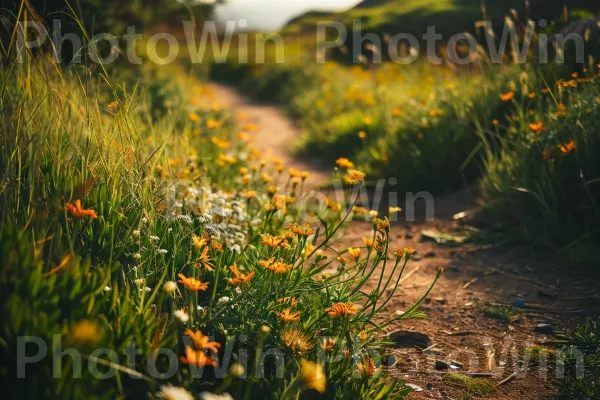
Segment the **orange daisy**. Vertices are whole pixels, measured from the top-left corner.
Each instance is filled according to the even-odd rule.
[[[194,291],[206,291],[208,288],[208,283],[204,283],[199,280],[196,279],[191,277],[186,277],[182,274],[179,274],[178,277],[181,278],[178,282],[183,283],[189,290]]]
[[[235,278],[230,278],[229,281],[232,284],[237,285],[241,285],[246,283],[255,275],[255,271],[252,271],[246,275],[240,273],[237,267],[237,264],[234,263],[233,265],[229,267],[232,272],[235,276]]]
[[[300,312],[292,312],[290,308],[289,308],[287,309],[286,309],[281,312],[277,312],[275,313],[284,323],[298,321],[300,320],[299,315],[300,317]]]
[[[218,366],[218,360],[214,357],[208,357],[203,350],[195,351],[191,346],[186,346],[185,353],[185,357],[183,356],[180,357],[180,361],[183,363],[196,366],[196,367],[213,366]]]
[[[74,203],[66,204],[65,209],[73,216],[77,218],[88,217],[94,219],[98,219],[97,213],[92,209],[83,209],[81,202],[78,198]]]
[[[358,312],[358,307],[351,302],[349,303],[337,303],[333,305],[325,310],[330,316],[340,316],[353,315]]]

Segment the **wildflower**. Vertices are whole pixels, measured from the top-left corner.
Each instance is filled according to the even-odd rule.
[[[513,91],[510,91],[506,93],[500,95],[500,98],[501,100],[506,102],[509,101],[514,98],[515,94]]]
[[[383,243],[378,239],[376,238],[375,240],[367,238],[363,238],[363,241],[365,245],[369,248],[373,248],[377,253],[382,253],[385,249],[384,243]]]
[[[393,214],[398,213],[402,211],[402,208],[400,207],[389,207],[389,214]]]
[[[572,152],[572,151],[576,149],[576,145],[574,141],[570,141],[570,142],[559,145],[559,148],[561,152],[561,156],[565,156]]]
[[[346,158],[341,157],[336,160],[336,163],[339,167],[348,169],[352,169],[354,168],[354,164],[349,160]]]
[[[314,362],[303,359],[301,360],[302,370],[301,374],[302,382],[303,386],[310,389],[313,389],[321,393],[325,393],[326,379],[323,369],[321,365]]]
[[[357,214],[368,214],[369,211],[366,208],[358,206],[353,206],[352,211]]]
[[[395,108],[392,110],[392,114],[397,117],[400,116],[401,116],[402,113],[400,109],[399,108]]]
[[[217,359],[214,357],[208,357],[203,350],[194,350],[191,346],[186,346],[185,351],[185,357],[183,356],[180,357],[180,361],[183,363],[196,366],[196,367],[213,366],[217,366]]]
[[[345,176],[344,174],[344,181],[348,184],[355,184],[364,181],[366,175],[364,172],[352,169],[351,168]]]
[[[202,237],[196,236],[198,235],[193,234],[192,236],[192,240],[194,248],[197,250],[201,250],[207,242],[208,238],[206,236]]]
[[[374,362],[372,358],[368,357],[361,362],[358,362],[357,365],[358,372],[363,376],[366,377],[372,377],[376,370]]]
[[[95,321],[84,319],[76,322],[70,326],[67,335],[67,337],[70,343],[76,343],[80,344],[93,346],[99,343],[102,339],[104,334],[102,330]]]
[[[361,252],[360,248],[348,248],[348,253],[356,260],[358,260],[360,258]]]
[[[134,236],[139,238],[141,234],[140,230],[135,230],[132,232],[133,236]]]
[[[394,251],[394,255],[397,257],[401,257],[405,256],[409,259],[411,255],[415,253],[415,249],[411,247],[407,247],[405,248],[396,248]]]
[[[340,211],[342,208],[342,204],[331,199],[327,196],[325,199],[325,201],[327,208],[332,210],[335,211]]]
[[[221,346],[221,344],[217,342],[211,342],[208,336],[203,335],[201,331],[197,330],[194,332],[189,329],[185,329],[184,335],[190,337],[192,340],[196,349],[201,350],[209,350],[215,353],[218,353],[218,350]]]
[[[299,299],[298,298],[290,297],[289,296],[287,297],[280,298],[276,301],[279,303],[284,304],[288,304],[292,306],[295,306],[299,301]]]
[[[209,249],[208,247],[204,247],[201,254],[199,256],[194,268],[198,268],[202,267],[206,269],[207,271],[212,272],[214,269],[214,264],[211,262],[210,257],[208,254]]]
[[[540,134],[542,131],[544,127],[544,126],[543,122],[538,122],[536,123],[529,123],[529,129],[537,134]]]
[[[274,185],[267,185],[265,188],[266,191],[271,194],[274,194],[280,191],[280,188],[278,186]]]
[[[139,286],[141,286],[143,283],[144,285],[145,279],[141,278],[137,278],[139,279],[134,280],[134,283]]]
[[[193,122],[196,122],[194,123],[200,122],[200,118],[196,113],[192,112],[191,111],[188,115],[188,119]]]
[[[390,226],[389,220],[386,218],[382,219],[376,218],[373,221],[373,223],[377,228],[378,231],[384,232],[389,230]]]
[[[79,218],[85,217],[89,217],[93,219],[97,219],[98,217],[96,212],[92,209],[83,209],[82,207],[81,200],[77,199],[74,203],[68,204],[65,205],[65,209],[74,217]]]
[[[361,131],[358,133],[358,137],[361,139],[365,139],[366,137],[366,133],[365,131]]]
[[[107,108],[112,111],[113,110],[117,108],[118,104],[118,102],[117,101],[113,101],[107,105]]]
[[[174,386],[170,384],[161,386],[160,391],[157,395],[157,397],[166,400],[194,400],[194,398],[186,389]]]
[[[499,124],[499,120],[497,119],[493,119],[492,122],[493,125],[497,125]]]
[[[302,332],[301,330],[293,328],[289,328],[282,331],[281,336],[281,340],[285,346],[289,348],[296,353],[301,354],[306,352],[312,350],[313,346],[309,337]]]
[[[284,323],[298,321],[300,320],[299,316],[301,312],[292,312],[290,308],[286,309],[281,312],[277,312],[275,313]]]
[[[252,271],[246,275],[240,273],[237,267],[237,264],[234,263],[233,265],[229,267],[235,277],[229,279],[229,283],[236,285],[241,285],[246,283],[255,275],[255,271]]]
[[[343,265],[345,265],[349,263],[349,260],[346,258],[342,256],[339,256],[335,259],[338,261]]]
[[[309,224],[300,225],[296,223],[293,223],[288,226],[289,231],[299,236],[305,236],[305,237],[309,236],[313,234],[313,231]]]
[[[255,198],[257,194],[256,191],[244,191],[243,193],[242,191],[242,196],[246,198],[246,199],[250,199]]]
[[[369,338],[369,337],[366,331],[365,330],[361,330],[358,334],[358,336],[362,342],[366,342]]]
[[[199,280],[196,279],[191,277],[185,277],[182,273],[177,276],[182,279],[177,282],[183,283],[190,291],[206,291],[208,288],[208,283],[204,283]]]
[[[213,119],[209,119],[206,124],[207,127],[210,128],[218,128],[221,126],[221,122]]]
[[[280,236],[273,236],[267,233],[263,234],[260,234],[261,240],[262,238],[261,244],[267,245],[269,247],[273,248],[279,246],[284,242],[287,243],[287,242],[284,237]]]
[[[163,289],[165,292],[171,294],[175,292],[177,288],[177,286],[176,282],[172,281],[169,281],[164,284]]]
[[[225,304],[231,301],[230,297],[226,296],[222,296],[224,297],[219,298],[217,302],[220,305]]]
[[[351,302],[349,303],[337,303],[333,305],[325,310],[330,316],[340,316],[353,315],[358,312],[358,307]]]
[[[168,252],[168,250],[164,249],[159,249],[158,252],[163,255],[166,255]]]
[[[336,341],[330,338],[325,338],[321,343],[321,349],[326,352],[332,351],[335,347],[336,345]]]

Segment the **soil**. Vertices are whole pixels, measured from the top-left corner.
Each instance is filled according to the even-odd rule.
[[[406,268],[405,275],[411,274],[400,286],[385,311],[390,314],[406,310],[427,291],[440,266],[445,270],[420,309],[428,315],[425,319],[401,321],[384,329],[385,334],[401,331],[417,332],[426,335],[429,349],[423,349],[423,342],[410,347],[396,347],[393,352],[398,363],[388,369],[393,375],[424,390],[408,394],[408,399],[464,399],[472,397],[490,399],[550,399],[555,392],[552,383],[555,373],[534,360],[528,360],[524,349],[532,345],[542,345],[556,334],[588,317],[600,316],[600,295],[597,290],[599,279],[590,277],[588,271],[558,262],[547,252],[528,245],[495,243],[477,244],[439,243],[422,234],[425,229],[446,233],[463,232],[469,229],[469,218],[455,219],[455,215],[466,210],[477,212],[476,190],[470,188],[457,193],[436,198],[433,221],[425,221],[424,210],[416,209],[416,221],[393,221],[389,247],[414,247],[418,253]],[[258,125],[254,144],[284,161],[286,165],[311,172],[309,182],[311,190],[331,184],[331,174],[314,160],[296,159],[290,149],[301,132],[279,105],[257,103],[249,100],[232,88],[218,84],[210,84],[213,96],[221,104],[237,112],[244,112],[250,121]],[[370,222],[352,221],[334,245],[339,248],[363,246],[362,237],[373,229]],[[491,385],[490,393],[478,394],[475,387],[457,383],[446,375],[452,372],[488,374],[486,378]],[[510,321],[491,317],[483,311],[487,308],[508,306],[523,299],[525,303],[511,308]],[[435,370],[436,361],[458,362],[460,369]],[[551,324],[552,334],[537,333],[534,329],[539,324]]]

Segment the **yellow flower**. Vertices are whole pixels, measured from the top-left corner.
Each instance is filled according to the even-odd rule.
[[[282,331],[281,336],[281,340],[285,346],[289,348],[293,351],[299,354],[302,354],[308,351],[312,350],[313,346],[309,337],[302,332],[301,330],[293,328],[289,328]]]
[[[376,218],[373,221],[373,223],[377,228],[378,231],[384,232],[389,230],[390,226],[389,220],[386,218],[382,219]]]
[[[398,207],[390,207],[389,210],[389,214],[393,214],[398,213],[402,211],[402,208]]]
[[[68,341],[73,344],[88,345],[92,346],[98,344],[102,340],[104,333],[95,321],[83,319],[76,322],[70,326],[67,335]]]
[[[290,308],[289,308],[287,309],[286,309],[281,312],[277,312],[275,313],[284,323],[291,322],[299,321],[300,312],[292,312]]]
[[[330,338],[325,338],[321,343],[321,349],[326,352],[332,351],[335,347],[336,345],[336,341]]]
[[[331,199],[332,198],[326,197],[325,200],[326,205],[328,209],[330,209],[334,211],[338,211],[342,209],[342,204]]]
[[[349,172],[344,176],[344,181],[349,184],[355,184],[364,181],[366,175],[364,172],[357,170],[351,169],[347,171]]]
[[[193,122],[200,122],[200,118],[196,113],[192,112],[191,111],[188,115],[189,120]]]
[[[307,360],[301,359],[302,371],[301,373],[303,386],[310,389],[313,389],[321,393],[325,393],[326,383],[326,377],[324,373],[323,369],[321,365]]]
[[[373,359],[370,357],[365,359],[361,362],[358,362],[357,365],[358,372],[365,377],[372,377],[376,370],[375,365]]]
[[[360,258],[361,252],[360,248],[348,248],[348,252],[350,256],[351,256],[357,260]]]
[[[201,250],[207,242],[208,237],[200,237],[194,234],[192,236],[193,245],[196,251],[197,250]]]
[[[300,225],[296,223],[293,223],[288,226],[289,231],[293,233],[300,236],[309,236],[313,234],[313,231],[309,224]]]
[[[349,303],[337,303],[324,310],[331,316],[338,316],[355,315],[358,311],[358,307],[351,302]]]
[[[209,249],[208,247],[204,247],[204,248],[199,256],[197,261],[195,265],[196,268],[204,267],[206,270],[212,272],[214,269],[214,264],[211,262],[210,257],[208,253]]]
[[[286,248],[290,246],[283,236],[273,236],[269,234],[265,233],[266,234],[260,234],[261,240],[262,238],[261,244],[264,244],[272,248],[279,246]]]
[[[278,303],[287,304],[294,306],[299,302],[299,300],[298,298],[290,297],[289,296],[287,297],[279,298],[277,301]]]

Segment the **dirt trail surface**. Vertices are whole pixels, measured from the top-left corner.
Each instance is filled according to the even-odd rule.
[[[426,319],[399,322],[384,331],[398,342],[394,352],[397,363],[389,368],[390,373],[419,388],[409,395],[408,399],[459,399],[477,397],[492,399],[543,399],[552,397],[554,390],[551,383],[555,373],[527,356],[525,348],[550,340],[556,333],[588,316],[600,315],[598,281],[589,278],[585,271],[555,264],[549,255],[532,247],[520,245],[488,245],[439,243],[423,232],[463,232],[468,228],[468,219],[454,219],[457,213],[475,208],[475,201],[467,190],[453,195],[436,198],[434,221],[425,221],[417,214],[417,221],[406,223],[404,214],[393,224],[390,236],[390,247],[414,247],[418,252],[405,271],[405,278],[385,312],[394,313],[406,310],[425,293],[440,266],[444,267],[444,273],[420,309],[428,314]],[[210,84],[216,101],[236,112],[243,112],[257,127],[255,145],[263,149],[270,149],[272,156],[282,159],[286,165],[311,172],[309,182],[312,189],[331,183],[331,172],[317,168],[317,163],[294,158],[290,149],[300,132],[278,105],[254,103],[231,88],[217,84]],[[372,229],[369,222],[351,222],[334,245],[339,248],[364,246],[361,238]],[[440,368],[454,361],[458,367],[455,372],[483,374],[491,385],[485,388],[459,381],[449,374],[453,369],[435,369],[436,362]],[[510,321],[490,316],[489,307],[510,306],[515,305],[505,317]],[[550,328],[552,333],[541,333]]]

